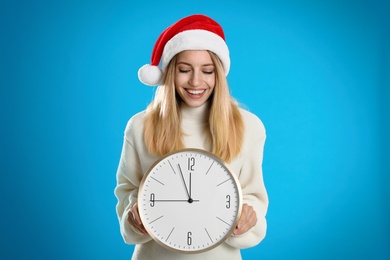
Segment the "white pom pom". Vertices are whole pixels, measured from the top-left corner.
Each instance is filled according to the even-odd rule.
[[[151,86],[155,86],[162,83],[163,74],[161,69],[157,66],[149,65],[151,64],[147,64],[143,66],[138,70],[138,77],[141,82],[146,85]]]

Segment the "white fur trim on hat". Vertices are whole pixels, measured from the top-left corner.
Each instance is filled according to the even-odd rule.
[[[205,30],[197,29],[195,30],[189,30],[179,33],[173,37],[166,43],[162,56],[162,71],[164,71],[172,58],[177,54],[183,51],[188,50],[208,50],[213,52],[219,57],[222,62],[226,76],[228,75],[230,68],[230,63],[229,50],[223,38],[216,34],[212,32]]]

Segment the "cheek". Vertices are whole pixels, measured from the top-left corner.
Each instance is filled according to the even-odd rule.
[[[177,85],[177,88],[181,86],[185,81],[186,80],[184,76],[180,74],[178,75],[176,75],[174,82],[176,87]]]
[[[216,83],[215,78],[216,77],[210,77],[207,81],[208,86],[210,86],[210,88],[214,89]]]
[[[180,86],[182,81],[179,79],[181,78],[176,76],[174,80],[175,89],[178,90]]]
[[[177,79],[175,79],[174,84],[175,92],[181,97],[183,96],[183,92],[184,90],[182,86],[183,85],[182,81],[181,81]]]

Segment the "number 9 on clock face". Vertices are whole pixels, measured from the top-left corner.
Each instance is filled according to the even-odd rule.
[[[188,253],[199,253],[216,247],[231,235],[241,214],[242,201],[241,189],[236,176],[222,160],[209,152],[197,149],[184,149],[168,155],[156,162],[145,175],[141,183],[138,196],[138,206],[141,219],[146,229],[153,239],[164,247],[177,252]]]

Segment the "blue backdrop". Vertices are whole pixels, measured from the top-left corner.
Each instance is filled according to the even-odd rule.
[[[154,42],[163,29],[181,17],[194,13],[204,13],[216,19],[224,28],[231,53],[232,67],[228,78],[232,94],[243,104],[262,119],[267,130],[264,164],[264,176],[270,199],[267,237],[259,246],[243,250],[244,259],[390,259],[390,249],[389,134],[389,22],[386,18],[390,12],[388,2],[383,0],[273,1],[129,1],[12,1],[4,0],[0,2],[1,166],[0,198],[1,206],[0,241],[0,259],[129,259],[134,247],[125,244],[120,236],[115,209],[116,200],[113,193],[124,128],[128,119],[151,101],[154,89],[143,86],[137,79],[137,69],[149,61]]]

